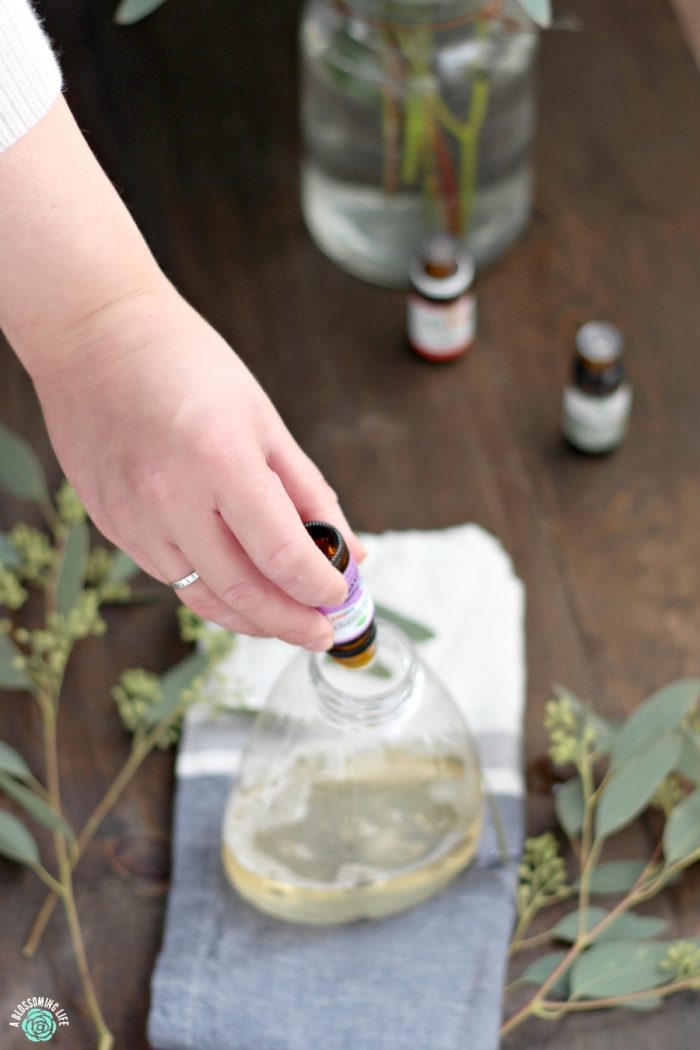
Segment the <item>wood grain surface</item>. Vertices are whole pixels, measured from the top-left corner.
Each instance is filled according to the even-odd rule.
[[[452,366],[431,366],[412,357],[404,344],[404,297],[360,283],[336,269],[309,243],[298,205],[295,35],[297,3],[170,0],[152,19],[126,30],[111,23],[114,0],[42,0],[49,30],[61,51],[69,102],[94,149],[174,283],[251,364],[300,441],[336,486],[358,529],[433,528],[474,520],[500,537],[527,586],[528,678],[527,761],[543,754],[542,712],[552,681],[563,681],[612,716],[628,712],[659,684],[700,670],[700,432],[698,422],[700,298],[700,78],[673,11],[664,0],[571,0],[584,25],[580,33],[551,33],[543,43],[536,209],[528,231],[504,262],[479,281],[480,331],[474,355]],[[144,1050],[150,976],[160,941],[165,903],[173,756],[155,755],[109,819],[80,867],[77,890],[90,959],[118,1048]],[[124,666],[163,669],[180,653],[168,594],[161,605],[109,612],[110,637],[85,643],[70,667],[61,717],[65,808],[79,826],[128,752],[108,691]],[[608,317],[625,331],[636,402],[629,442],[614,456],[596,460],[571,453],[558,437],[559,404],[576,326],[590,317]],[[56,914],[38,958],[24,961],[18,951],[44,891],[33,875],[1,861],[0,1027],[16,1001],[39,992],[57,997],[72,1015],[70,1037],[55,1045],[90,1050],[93,1034],[83,1015],[63,917]],[[603,1039],[631,1050],[695,1050],[700,1022],[700,1000],[684,994],[649,1016],[628,1012],[574,1017],[559,1025],[534,1021],[508,1038],[507,1046],[593,1050]],[[7,349],[0,356],[3,420],[33,441],[55,481],[58,476],[30,382]],[[26,697],[3,696],[0,734],[40,764],[37,715]],[[698,875],[682,880],[654,907],[672,920],[672,930],[700,934]],[[532,833],[552,826],[551,803],[533,781],[527,809]],[[654,829],[644,825],[620,843],[625,856],[648,846]],[[3,525],[27,510],[4,500]]]

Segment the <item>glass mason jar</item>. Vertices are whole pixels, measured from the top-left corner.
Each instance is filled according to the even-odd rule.
[[[482,819],[481,777],[473,742],[461,712],[400,629],[377,620],[377,656],[365,668],[347,669],[324,654],[299,653],[282,673],[254,727],[242,762],[241,773],[225,809],[222,834],[223,862],[229,879],[245,899],[266,913],[288,921],[323,924],[384,916],[414,905],[436,892],[469,863],[476,850]]]
[[[458,238],[480,267],[495,260],[521,232],[530,214],[532,195],[532,143],[536,116],[535,73],[538,34],[530,25],[477,17],[488,7],[484,0],[307,0],[301,24],[302,207],[306,223],[316,244],[345,270],[378,284],[396,286],[406,283],[410,259],[428,235],[444,232]]]

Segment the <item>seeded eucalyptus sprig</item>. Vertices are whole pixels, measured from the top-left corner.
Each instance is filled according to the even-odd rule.
[[[184,711],[189,705],[206,701],[205,679],[234,644],[231,635],[202,622],[188,612],[180,621],[183,640],[198,642],[198,648],[161,676],[136,668],[124,672],[112,691],[122,723],[131,735],[130,755],[84,825],[77,833],[62,810],[56,726],[64,674],[74,646],[84,638],[105,634],[106,626],[100,611],[103,604],[135,600],[130,581],[139,569],[124,552],[91,544],[86,514],[73,488],[65,481],[51,498],[43,470],[31,447],[0,423],[0,488],[37,505],[46,523],[45,530],[21,522],[0,536],[0,604],[9,614],[0,619],[0,689],[24,690],[34,698],[41,714],[44,749],[43,779],[34,773],[16,750],[0,740],[0,792],[33,820],[52,830],[54,863],[44,861],[31,829],[11,811],[0,808],[0,854],[33,870],[49,889],[23,951],[26,956],[34,954],[57,901],[62,902],[90,1016],[96,1029],[98,1050],[111,1050],[114,1041],[102,1013],[88,965],[73,889],[73,872],[93,836],[149,753],[155,748],[169,747],[177,740]],[[33,613],[30,627],[17,619],[32,590],[37,591],[45,606],[41,623]]]
[[[561,841],[552,832],[526,840],[517,896],[518,919],[510,949],[512,956],[550,942],[564,946],[548,952],[529,964],[505,991],[534,986],[535,991],[502,1025],[503,1036],[531,1016],[555,1020],[575,1011],[609,1008],[648,1010],[659,1007],[666,996],[682,990],[700,991],[700,938],[659,939],[667,926],[666,920],[639,913],[635,908],[653,897],[700,859],[700,679],[684,679],[666,686],[643,702],[625,722],[614,726],[562,687],[546,706],[545,723],[550,739],[549,755],[552,762],[575,773],[555,789],[555,811],[571,853],[575,874],[569,875]],[[615,835],[651,807],[658,809],[663,826],[651,855],[638,859],[601,859]],[[526,936],[534,920],[549,905],[576,897],[576,907],[553,925]],[[608,899],[609,907],[591,904],[591,897]]]

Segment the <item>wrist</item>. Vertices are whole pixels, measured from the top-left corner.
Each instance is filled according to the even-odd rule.
[[[152,272],[132,273],[128,279],[123,275],[119,283],[110,288],[102,288],[99,295],[82,297],[79,307],[55,317],[45,318],[6,333],[17,355],[37,386],[55,382],[72,381],[82,375],[93,374],[102,368],[110,368],[147,345],[153,317],[162,316],[178,294],[161,271],[155,266]]]

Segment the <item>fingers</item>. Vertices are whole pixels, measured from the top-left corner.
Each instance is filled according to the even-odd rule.
[[[318,468],[286,432],[267,461],[279,477],[287,493],[304,521],[323,520],[335,525],[340,531],[356,561],[361,561],[366,555],[365,548],[352,529],[340,506],[337,495],[327,482]]]
[[[292,644],[301,645],[314,651],[325,651],[333,645],[332,630],[327,618],[314,609],[295,601],[264,576],[251,561],[220,515],[211,511],[189,521],[185,514],[179,522],[179,544],[183,557],[195,565],[202,579],[179,593],[187,601],[196,611],[202,600],[197,592],[201,582],[218,604],[245,618],[254,628],[256,633],[280,638]]]
[[[188,587],[177,592],[180,601],[203,619],[218,624],[225,629],[234,633],[258,637],[267,636],[266,632],[260,629],[246,617],[229,608],[208,588],[204,582],[200,579]]]
[[[232,632],[256,636],[263,636],[268,634],[239,611],[233,609],[218,597],[204,581],[201,579],[176,592],[179,599],[196,613],[204,619],[216,623]],[[119,546],[123,549],[151,576],[163,583],[169,584],[188,575],[193,569],[180,550],[173,544],[152,540],[148,545],[150,550],[155,551],[156,562],[152,560],[141,545],[120,541]]]
[[[263,577],[297,602],[307,606],[332,605],[341,603],[346,597],[347,587],[341,575],[329,562],[313,542],[303,526],[302,518],[277,474],[263,462],[247,474],[229,477],[219,490],[218,509],[226,525]]]

